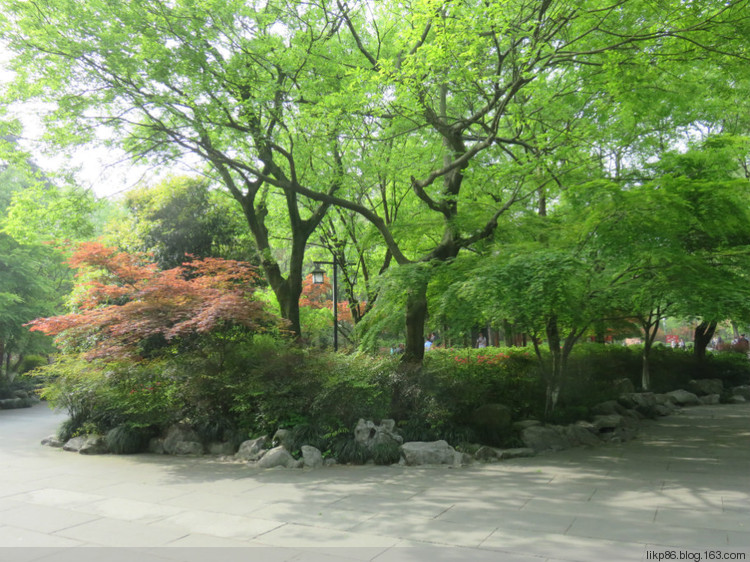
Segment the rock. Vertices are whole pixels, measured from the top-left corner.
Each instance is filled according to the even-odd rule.
[[[610,400],[596,405],[591,408],[591,413],[594,415],[625,415],[629,410],[614,400]]]
[[[632,409],[648,418],[656,418],[658,415],[655,408],[658,404],[655,394],[648,392],[642,393],[627,393],[622,395],[618,398],[618,402],[627,409]]]
[[[655,412],[658,416],[665,417],[673,414],[675,410],[668,405],[664,404],[657,404],[655,407]]]
[[[572,445],[565,433],[564,429],[557,426],[533,426],[525,428],[521,433],[521,439],[526,446],[537,452],[550,451],[557,451],[570,448]]]
[[[98,454],[106,454],[108,451],[104,437],[100,435],[93,434],[91,435],[87,435],[75,437],[66,442],[63,447],[63,450],[73,452],[77,452],[81,454],[93,455]]]
[[[257,461],[256,466],[260,468],[272,468],[280,466],[290,468],[296,465],[296,461],[286,449],[281,445],[267,451],[259,461]]]
[[[715,405],[720,404],[720,394],[708,394],[700,397],[701,404],[706,405]]]
[[[402,449],[402,454],[406,464],[410,466],[429,464],[448,464],[452,465],[456,463],[456,451],[444,440],[430,442],[408,442],[403,444]]]
[[[676,390],[666,393],[666,396],[672,398],[675,403],[682,406],[700,405],[700,401],[696,395],[683,389]]]
[[[481,405],[471,413],[471,422],[484,433],[494,436],[503,436],[512,432],[512,412],[510,408],[504,405],[495,403]]]
[[[246,461],[251,461],[258,460],[264,452],[267,440],[267,436],[262,436],[255,439],[244,441],[240,446],[235,456],[238,459]]]
[[[512,425],[514,430],[519,432],[529,427],[537,426],[541,425],[541,421],[531,419],[529,420],[524,420],[516,422]]]
[[[723,386],[723,382],[719,379],[698,379],[689,381],[688,386],[689,390],[698,396],[713,395],[721,395],[724,389]]]
[[[164,447],[164,438],[154,437],[149,440],[148,451],[155,454],[166,454]]]
[[[204,448],[201,442],[193,441],[177,441],[174,446],[171,454],[184,456],[189,455],[204,455]]]
[[[293,448],[293,436],[291,431],[287,429],[278,429],[272,438],[272,442],[278,446],[284,447],[287,451],[291,451]]]
[[[56,435],[51,435],[41,440],[41,445],[44,445],[57,448],[62,448],[65,443],[59,439],[58,439]]]
[[[322,454],[320,450],[314,447],[306,445],[302,445],[301,449],[304,467],[313,468],[317,468],[323,466],[323,459]]]
[[[31,401],[21,398],[10,398],[6,399],[0,400],[0,409],[15,409],[29,407],[31,406]]]
[[[229,442],[210,442],[207,448],[209,454],[214,455],[233,455],[235,452],[235,448],[233,444]]]
[[[731,394],[734,396],[741,396],[746,400],[750,400],[750,385],[743,385],[741,386],[736,386],[731,389]]]
[[[376,445],[393,443],[400,446],[403,442],[403,437],[396,433],[394,420],[382,420],[379,426],[372,422],[360,418],[354,430],[354,440],[365,446],[368,450],[372,450]]]
[[[175,424],[168,429],[163,444],[165,454],[192,454],[194,453],[176,452],[180,442],[200,443],[201,440],[196,431],[186,424]],[[194,448],[194,444],[187,446],[180,446],[180,450],[183,451]]]
[[[594,416],[593,425],[598,433],[608,432],[612,432],[623,425],[623,416],[613,414],[615,415],[602,415]]]
[[[476,460],[488,462],[500,459],[500,456],[502,452],[501,450],[493,447],[486,446],[482,446],[475,452],[474,457]]]
[[[532,457],[536,455],[536,450],[529,448],[513,448],[509,449],[501,450],[500,457],[501,460],[505,460],[517,458],[523,458]]]
[[[597,434],[599,434],[595,426],[587,422],[578,422],[565,427],[565,434],[569,442],[575,446],[577,445],[591,447],[601,445],[601,441]]]
[[[635,387],[632,381],[628,378],[623,378],[614,381],[614,386],[616,394],[631,393],[635,393]]]
[[[744,396],[740,395],[733,395],[728,399],[728,403],[733,404],[735,404],[746,403],[747,401]]]

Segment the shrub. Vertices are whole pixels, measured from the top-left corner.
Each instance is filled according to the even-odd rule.
[[[146,448],[149,439],[152,435],[148,431],[143,428],[134,427],[124,424],[116,427],[108,431],[105,437],[105,441],[109,451],[115,454],[132,454],[140,452]]]
[[[369,452],[365,446],[356,440],[350,435],[344,434],[337,437],[331,445],[331,453],[336,460],[341,464],[351,464],[360,465],[365,464],[370,457]]]
[[[398,463],[401,457],[401,448],[399,444],[392,441],[379,443],[374,446],[372,450],[372,458],[375,464],[380,465],[390,465],[396,463]]]

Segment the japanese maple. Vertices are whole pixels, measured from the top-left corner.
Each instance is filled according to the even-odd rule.
[[[207,334],[232,326],[241,326],[252,331],[260,331],[279,326],[279,320],[266,310],[264,303],[255,298],[259,277],[256,268],[249,263],[215,258],[193,259],[176,268],[162,271],[144,255],[121,252],[96,242],[89,242],[80,245],[68,262],[77,269],[84,289],[76,304],[78,311],[71,314],[37,319],[28,324],[32,331],[40,331],[86,349],[88,358],[139,358],[143,342],[156,340],[165,342],[198,334]]]

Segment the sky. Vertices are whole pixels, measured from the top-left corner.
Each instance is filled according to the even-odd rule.
[[[98,198],[116,198],[130,189],[141,183],[150,184],[165,174],[159,174],[148,167],[131,163],[122,151],[103,148],[83,148],[65,151],[51,150],[42,143],[41,138],[43,131],[40,115],[42,107],[30,104],[13,104],[7,108],[7,117],[20,119],[24,129],[20,142],[25,149],[32,153],[35,163],[43,170],[51,173],[72,170],[77,183],[84,188],[92,189]],[[0,86],[12,80],[14,74],[6,68],[13,55],[0,42]]]

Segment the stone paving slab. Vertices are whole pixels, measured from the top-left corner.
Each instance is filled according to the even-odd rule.
[[[644,421],[638,439],[624,444],[571,450],[529,458],[459,468],[437,467],[334,467],[316,470],[260,470],[207,458],[180,458],[150,455],[114,456],[84,456],[39,446],[40,439],[53,432],[62,418],[40,405],[30,409],[0,411],[0,559],[4,562],[113,560],[164,561],[247,560],[251,549],[257,559],[334,562],[366,560],[389,561],[498,560],[523,562],[613,560],[653,560],[646,552],[703,553],[709,548],[722,554],[750,555],[750,404],[694,407],[655,422]],[[135,559],[131,547],[142,547]]]

